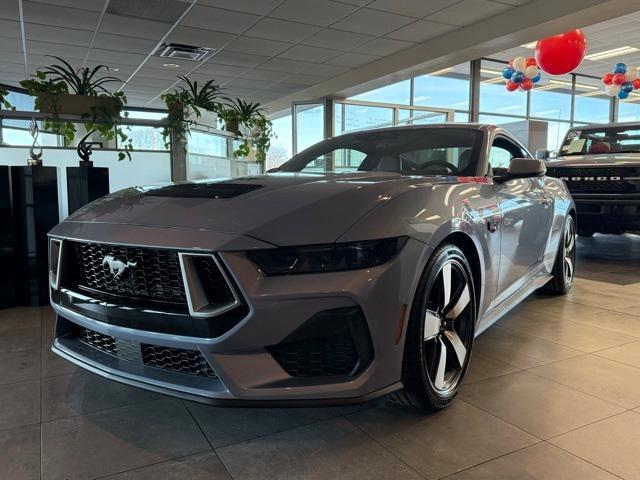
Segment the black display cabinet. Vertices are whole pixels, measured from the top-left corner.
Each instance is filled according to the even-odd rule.
[[[94,167],[91,162],[80,162],[79,167],[66,167],[67,178],[68,212],[71,214],[83,206],[109,193],[109,169],[102,167]]]
[[[47,234],[59,221],[57,178],[57,171],[56,167],[32,166],[12,166],[11,172],[14,227],[16,295],[19,304],[32,306],[45,305],[49,300],[48,261],[48,245]]]
[[[0,166],[0,267],[0,309],[8,308],[16,306],[15,276],[14,265],[15,260],[14,253],[13,222],[13,217],[11,207],[11,194],[10,167],[6,166]]]

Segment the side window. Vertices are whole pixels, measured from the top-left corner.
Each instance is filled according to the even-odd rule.
[[[502,168],[506,169],[509,167],[511,159],[524,157],[522,149],[515,144],[503,137],[496,137],[490,149],[489,156],[489,162],[493,168]]]
[[[489,162],[493,168],[501,168],[508,169],[512,157],[510,152],[504,148],[493,145],[490,150],[489,155]]]

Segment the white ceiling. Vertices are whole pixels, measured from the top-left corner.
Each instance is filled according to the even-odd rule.
[[[20,0],[0,0],[0,82],[15,85],[25,77],[25,55],[28,74],[53,61],[45,55],[58,55],[77,66],[103,63],[119,70],[116,74],[124,83],[114,85],[123,88],[133,106],[162,106],[158,95],[176,86],[176,74],[187,74],[194,80],[216,79],[229,94],[264,103],[286,96],[410,47],[525,4],[528,0],[113,0],[22,0],[26,51],[23,51],[19,9]],[[216,48],[216,54],[206,63],[180,62],[179,69],[162,67],[169,60],[151,56],[159,42],[164,41]],[[637,43],[640,33],[637,22],[634,29],[630,24],[625,36]],[[186,10],[178,22],[171,22]]]
[[[587,26],[582,29],[587,39],[588,48],[587,55],[598,53],[626,46],[639,48],[636,52],[621,55],[617,55],[601,60],[594,60],[584,59],[576,71],[576,73],[600,77],[604,74],[610,72],[616,63],[623,62],[631,66],[640,67],[640,12],[638,12]],[[534,56],[534,49],[519,46],[490,56],[494,58],[502,60],[510,60],[518,56]],[[640,1],[637,5],[640,9]]]

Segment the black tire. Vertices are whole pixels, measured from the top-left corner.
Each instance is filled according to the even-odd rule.
[[[575,235],[576,228],[574,218],[570,215],[567,215],[559,245],[552,273],[553,276],[551,280],[541,288],[541,292],[553,295],[564,295],[570,291],[573,281],[575,273],[576,244]]]
[[[415,295],[407,328],[404,351],[402,378],[404,389],[389,396],[392,401],[421,410],[437,410],[447,407],[457,395],[468,366],[474,339],[477,312],[473,279],[470,266],[463,252],[455,245],[443,245],[433,254],[423,272]],[[447,294],[446,282],[449,286]]]

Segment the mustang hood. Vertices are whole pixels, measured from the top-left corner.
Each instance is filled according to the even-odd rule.
[[[332,242],[373,208],[405,190],[409,185],[430,183],[428,179],[403,176],[391,173],[364,172],[351,174],[274,174],[203,183],[183,183],[163,187],[131,188],[107,196],[81,209],[68,218],[67,222],[111,223],[159,227],[190,228],[250,236],[276,245],[297,245]]]

